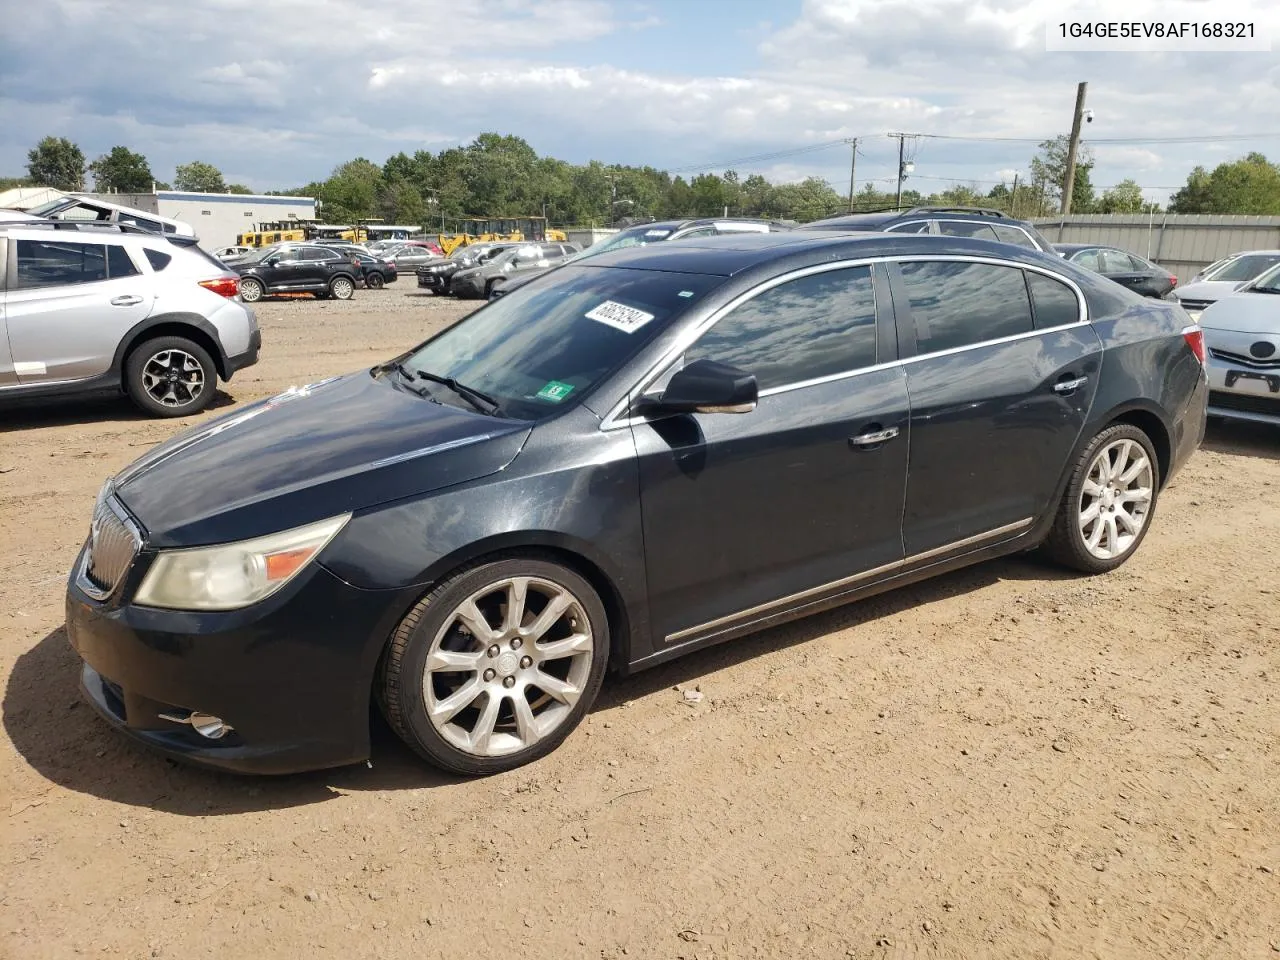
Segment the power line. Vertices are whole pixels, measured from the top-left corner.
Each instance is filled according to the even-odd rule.
[[[1280,133],[1262,133],[1260,134],[1229,134],[1179,137],[1135,137],[1087,138],[1082,141],[1094,144],[1122,144],[1139,145],[1146,144],[1217,143],[1280,139]],[[972,142],[986,142],[1039,143],[1055,138],[1052,136],[1035,138],[930,134],[916,134],[916,136],[927,139]]]
[[[796,148],[768,153],[719,161],[687,164],[667,167],[666,171],[671,173],[694,172],[713,169],[729,168],[742,164],[757,163],[817,152],[847,144],[847,137]]]

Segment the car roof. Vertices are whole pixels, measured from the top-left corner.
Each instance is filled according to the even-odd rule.
[[[984,240],[946,236],[860,232],[836,232],[832,230],[806,230],[803,226],[796,230],[772,233],[747,233],[681,240],[677,243],[626,247],[574,262],[582,267],[623,268],[724,276],[732,276],[753,267],[794,256],[814,258],[849,259],[889,255],[944,254],[999,256],[1003,259],[1043,265],[1061,260],[1024,247]]]
[[[1029,222],[1012,217],[1008,214],[998,210],[975,207],[919,206],[902,210],[892,209],[834,216],[815,221],[803,226],[818,229],[875,229],[892,221],[937,219],[969,221],[988,223],[999,222],[1024,226],[1032,226]]]

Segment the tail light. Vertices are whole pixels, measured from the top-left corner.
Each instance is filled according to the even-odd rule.
[[[1177,277],[1170,275],[1169,279],[1171,283],[1171,288],[1176,288],[1178,281]]]
[[[200,286],[226,298],[233,298],[237,296],[239,291],[239,277],[220,277],[215,279],[199,281]]]
[[[1196,324],[1185,328],[1182,332],[1182,336],[1202,366],[1206,364],[1206,352],[1203,331],[1200,325]]]

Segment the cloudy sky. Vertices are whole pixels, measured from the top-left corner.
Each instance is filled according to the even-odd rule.
[[[849,147],[836,141],[859,136],[858,180],[891,181],[897,165],[890,130],[934,135],[911,141],[915,185],[928,192],[955,180],[990,185],[1025,169],[1036,140],[1069,131],[1076,82],[1087,79],[1099,187],[1131,176],[1162,201],[1196,163],[1209,166],[1256,149],[1280,158],[1280,3],[1264,0],[1196,0],[1190,9],[1208,16],[1250,17],[1276,37],[1275,53],[1046,53],[1045,21],[1057,19],[1067,0],[41,0],[1,0],[0,66],[0,175],[22,175],[27,150],[45,134],[68,136],[92,158],[118,143],[143,152],[160,179],[172,178],[174,164],[202,158],[256,190],[304,184],[356,155],[379,161],[400,150],[443,149],[488,130],[521,135],[540,153],[578,162],[647,163],[688,174],[726,166],[784,181],[816,174],[847,190]],[[1171,9],[1169,0],[1091,5],[1135,20]],[[1197,136],[1217,142],[1168,142]]]

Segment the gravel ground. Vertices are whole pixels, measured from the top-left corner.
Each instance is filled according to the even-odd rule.
[[[1163,496],[1153,530],[1135,559],[1111,576],[1080,580],[1025,557],[993,562],[709,650],[606,687],[598,706],[560,751],[530,768],[480,781],[455,781],[428,770],[379,727],[371,765],[272,780],[241,778],[184,768],[136,748],[108,730],[77,697],[77,663],[62,632],[62,588],[101,480],[186,423],[143,419],[125,402],[77,402],[0,413],[0,686],[4,687],[0,818],[0,955],[13,958],[376,957],[672,958],[787,957],[1259,957],[1280,952],[1280,806],[1275,787],[1280,731],[1280,638],[1273,553],[1280,536],[1280,430],[1212,425],[1205,447]],[[473,308],[398,285],[345,302],[267,301],[257,307],[265,336],[261,363],[236,377],[218,408],[385,359]],[[693,686],[704,696],[690,704],[679,691]]]

